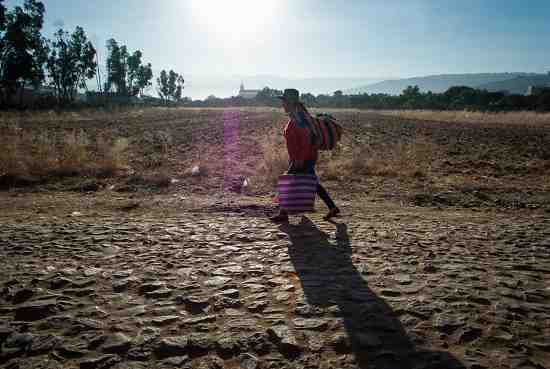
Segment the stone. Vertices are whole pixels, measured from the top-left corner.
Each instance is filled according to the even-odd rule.
[[[99,330],[104,328],[104,323],[100,321],[92,319],[86,318],[77,318],[79,319],[74,319],[74,325],[81,327],[82,330]]]
[[[97,356],[80,361],[80,369],[107,369],[112,367],[120,362],[120,357],[116,355],[111,354],[107,355]]]
[[[183,320],[182,324],[185,325],[193,325],[203,323],[210,323],[216,321],[216,316],[214,315],[206,315],[204,316],[200,316],[195,318],[191,318]]]
[[[234,357],[240,354],[242,350],[242,348],[238,338],[232,335],[224,335],[219,337],[216,343],[216,351],[218,355],[224,358],[229,358]]]
[[[18,306],[15,310],[15,319],[22,321],[34,321],[43,319],[56,314],[61,310],[56,300],[46,300],[44,301],[38,301],[28,302],[22,305]]]
[[[164,316],[156,317],[151,319],[152,324],[156,325],[157,326],[161,326],[173,323],[179,320],[181,316],[175,315],[167,315],[169,316]]]
[[[187,337],[183,336],[177,336],[173,337],[168,337],[161,340],[155,350],[156,355],[161,358],[177,356],[185,356],[188,352],[188,341]]]
[[[263,332],[252,332],[254,333],[244,336],[242,341],[244,345],[247,349],[252,351],[260,355],[264,355],[270,352],[274,349],[274,345],[271,342],[267,333]]]
[[[101,268],[92,267],[85,269],[83,273],[85,275],[83,276],[89,277],[94,276],[102,272],[102,270]]]
[[[13,330],[8,326],[0,326],[0,348],[1,346],[1,345],[5,340],[7,338],[13,333]]]
[[[322,331],[326,330],[328,326],[328,322],[326,320],[320,319],[311,319],[295,318],[293,321],[294,325],[296,329],[302,329],[311,330]]]
[[[226,277],[216,276],[204,282],[205,286],[212,287],[220,287],[226,284],[232,280],[232,278]]]
[[[57,347],[62,341],[60,337],[51,334],[47,335],[35,336],[31,345],[29,352],[34,355],[44,354],[48,353]]]
[[[151,298],[158,299],[166,298],[170,297],[173,291],[169,289],[165,288],[163,288],[161,289],[145,293],[145,295],[147,298]]]
[[[211,355],[203,358],[201,358],[200,362],[198,365],[197,369],[225,369],[223,360],[216,356]]]
[[[0,352],[0,359],[7,359],[20,356],[25,353],[30,351],[32,347],[32,343],[35,341],[35,336],[29,333],[15,333],[8,337],[3,346],[3,348]]]
[[[144,347],[140,346],[136,347],[133,347],[128,350],[127,355],[128,358],[133,361],[148,361],[152,354],[152,352]]]
[[[209,298],[205,297],[199,297],[195,296],[187,297],[179,296],[175,298],[176,304],[184,304],[187,311],[193,314],[199,314],[205,312],[210,305]]]
[[[19,290],[14,294],[12,301],[15,304],[19,304],[26,301],[34,295],[34,291],[30,289],[26,288]]]
[[[260,312],[265,309],[268,305],[267,301],[262,300],[260,301],[255,301],[251,303],[246,306],[249,311],[254,312]]]
[[[165,288],[165,284],[161,282],[154,282],[152,283],[144,283],[140,285],[139,289],[139,293],[142,294],[146,294],[146,293]]]
[[[468,326],[468,327],[461,328],[458,333],[457,339],[457,343],[460,344],[464,344],[469,343],[481,337],[483,333],[482,329],[478,327],[472,327]]]
[[[140,316],[146,314],[146,306],[144,305],[136,305],[138,306],[131,307],[127,309],[125,309],[125,314],[127,314],[131,316]]]
[[[335,334],[331,336],[330,341],[329,341],[335,352],[342,354],[350,353],[352,348],[352,343],[348,335],[344,333],[335,333]]]
[[[259,367],[259,362],[258,358],[253,355],[246,353],[245,354],[241,354],[239,357],[240,367],[243,369],[258,369]]]
[[[115,280],[112,284],[114,293],[115,292],[122,292],[127,290],[130,282],[128,279],[119,279],[121,280]]]
[[[210,351],[215,346],[215,342],[213,338],[207,334],[193,333],[188,336],[188,341],[187,346],[188,352],[192,355],[203,355]]]
[[[322,339],[317,335],[310,335],[308,338],[308,349],[312,352],[321,352],[325,349],[325,345]]]
[[[401,296],[401,292],[397,290],[391,289],[383,289],[380,291],[380,295],[386,297],[396,297]]]
[[[275,300],[279,302],[283,302],[287,301],[290,297],[290,294],[288,293],[279,293],[275,295]]]
[[[294,357],[299,355],[302,351],[302,347],[298,343],[295,337],[291,332],[288,327],[284,326],[273,326],[268,329],[267,332],[270,337],[278,346],[279,350],[284,356],[289,357]]]
[[[393,277],[393,279],[402,285],[406,285],[412,283],[412,279],[410,275],[401,273],[402,274],[395,274]]]
[[[86,278],[84,279],[77,279],[72,281],[71,284],[73,288],[80,289],[92,286],[92,285],[96,284],[96,280],[93,278]]]
[[[234,299],[239,298],[240,292],[239,294],[239,290],[235,289],[228,289],[214,295],[215,296],[220,296],[224,297],[233,298]]]
[[[132,344],[132,340],[128,337],[122,333],[116,333],[113,335],[108,337],[105,343],[102,348],[103,353],[122,354],[128,351]]]
[[[60,346],[56,348],[57,353],[64,358],[69,359],[75,359],[83,357],[89,353],[88,348],[88,343],[83,341],[64,341]]]
[[[453,333],[456,329],[464,325],[464,318],[462,317],[453,316],[445,314],[440,314],[435,317],[434,326],[435,328],[444,333],[449,334]]]
[[[180,367],[190,361],[189,357],[187,355],[183,356],[176,356],[168,358],[162,361],[161,363],[163,366],[176,367]]]

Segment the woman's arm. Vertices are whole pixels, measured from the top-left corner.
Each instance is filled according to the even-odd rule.
[[[298,135],[296,131],[293,126],[289,123],[286,128],[284,132],[284,137],[285,137],[288,154],[291,161],[295,161],[300,159],[300,144]]]

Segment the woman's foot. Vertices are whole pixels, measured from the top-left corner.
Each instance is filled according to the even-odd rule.
[[[340,212],[339,208],[337,207],[334,208],[329,210],[329,211],[325,217],[323,217],[323,219],[328,221],[329,220],[333,217],[337,216]]]
[[[288,214],[282,213],[280,213],[276,215],[269,218],[271,221],[281,223],[285,223],[289,221],[289,219]]]

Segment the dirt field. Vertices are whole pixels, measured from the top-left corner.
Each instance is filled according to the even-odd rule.
[[[291,219],[291,225],[272,225],[265,216],[275,211],[271,201],[276,175],[286,164],[280,134],[285,118],[278,109],[192,110],[157,109],[65,114],[4,115],[1,128],[36,149],[47,142],[62,146],[64,136],[76,132],[87,140],[80,152],[99,150],[97,137],[107,135],[106,142],[127,141],[125,151],[117,151],[113,174],[59,172],[59,163],[47,162],[56,171],[13,165],[14,159],[26,156],[20,145],[0,165],[0,184],[0,256],[4,261],[0,275],[0,365],[9,368],[525,368],[550,368],[550,124],[446,122],[419,120],[354,111],[333,111],[346,129],[342,145],[335,153],[323,153],[318,173],[344,213],[332,223],[321,221],[325,206],[319,201],[317,213]],[[190,174],[197,164],[202,175]]]

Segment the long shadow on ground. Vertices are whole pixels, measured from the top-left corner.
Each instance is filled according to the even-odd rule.
[[[304,217],[299,225],[283,225],[279,228],[290,236],[289,254],[303,289],[306,304],[321,308],[338,307],[336,311],[343,319],[347,337],[340,345],[336,343],[334,348],[341,353],[353,353],[359,368],[442,369],[465,368],[462,364],[449,353],[421,350],[413,344],[395,314],[387,303],[370,289],[368,283],[352,263],[352,250],[346,224],[336,224],[336,242],[329,242],[329,235],[318,229],[312,221]]]

